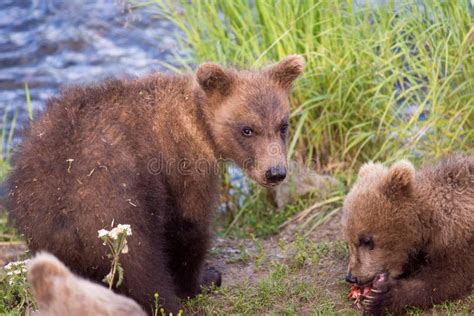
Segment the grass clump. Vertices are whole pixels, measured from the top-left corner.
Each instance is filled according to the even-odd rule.
[[[10,164],[9,162],[10,158],[11,146],[17,118],[17,112],[14,113],[13,117],[9,120],[9,112],[5,111],[2,118],[2,126],[0,134],[0,182],[4,180],[10,170]],[[10,122],[9,128],[7,128],[8,122]]]
[[[335,274],[335,270],[325,274],[324,267],[336,264],[341,266],[341,254],[334,250],[338,247],[332,242],[314,243],[301,237],[286,245],[285,250],[279,257],[271,254],[274,250],[274,245],[265,244],[263,250],[267,259],[258,269],[257,267],[261,249],[255,249],[255,253],[247,263],[236,263],[242,268],[251,266],[259,277],[249,275],[247,279],[201,294],[189,301],[185,302],[185,308],[190,314],[203,315],[226,315],[230,314],[251,315],[269,314],[274,315],[321,315],[325,312],[331,314],[346,310],[352,315],[356,314],[355,310],[348,310],[345,301],[345,295],[339,295],[340,291],[345,292],[346,288]]]
[[[311,198],[298,200],[294,203],[288,205],[278,211],[274,211],[274,207],[269,201],[268,192],[262,188],[252,187],[251,194],[245,197],[244,202],[241,206],[236,205],[235,209],[228,210],[227,214],[219,219],[217,225],[217,229],[218,233],[224,236],[241,238],[247,236],[249,233],[254,234],[258,237],[267,237],[278,232],[282,224],[290,217],[306,207],[312,200]],[[237,196],[234,198],[242,198],[242,196]]]
[[[0,183],[5,180],[6,177],[11,168],[10,163],[11,154],[11,150],[13,142],[13,138],[17,121],[18,112],[14,111],[13,115],[11,115],[11,111],[5,110],[5,111],[2,117],[2,122],[0,134]],[[33,113],[30,95],[28,85],[29,84],[25,83],[25,87],[26,103],[30,121],[33,120]],[[7,129],[7,124],[9,126]]]
[[[10,263],[0,270],[0,311],[2,315],[30,315],[37,307],[29,286],[26,279],[27,266],[29,259],[13,262]]]
[[[0,243],[10,243],[17,242],[21,240],[19,235],[15,228],[11,227],[8,223],[8,216],[6,210],[2,210],[0,206]]]

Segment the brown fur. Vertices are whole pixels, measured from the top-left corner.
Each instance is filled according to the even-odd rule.
[[[74,275],[55,257],[49,254],[41,253],[33,259],[28,268],[28,279],[40,311],[34,315],[49,316],[89,316],[97,315],[104,316],[144,316],[146,314],[138,304],[129,298],[116,294],[104,287],[80,278]]]
[[[281,129],[288,119],[289,112],[288,95],[291,81],[303,71],[303,59],[297,56],[289,56],[276,65],[257,72],[226,69],[214,64],[202,64],[194,75],[177,76],[158,74],[136,80],[111,81],[98,86],[65,90],[61,96],[50,101],[42,118],[32,123],[15,157],[15,169],[10,180],[10,205],[11,215],[33,251],[46,250],[54,254],[77,274],[99,281],[108,273],[109,264],[105,248],[97,237],[97,230],[110,227],[111,223],[131,224],[133,234],[129,239],[129,253],[121,257],[126,276],[123,285],[119,290],[133,298],[148,310],[156,290],[167,310],[175,311],[178,305],[177,298],[197,295],[203,282],[220,282],[217,273],[202,274],[202,265],[209,242],[209,221],[218,196],[218,163],[221,158],[233,160],[260,184],[272,186],[265,177],[266,171],[275,166],[286,166],[286,132]],[[255,131],[251,137],[242,136],[242,128],[249,126]]]
[[[348,274],[361,285],[369,283],[380,273],[388,273],[388,281],[374,285],[375,290],[366,303],[366,313],[378,314],[386,310],[401,315],[409,305],[424,308],[451,299],[461,298],[472,291],[474,280],[474,155],[452,155],[434,166],[427,166],[417,172],[408,161],[401,161],[388,168],[378,164],[368,163],[361,168],[358,179],[345,201],[343,222],[345,237],[349,244],[351,255]]]

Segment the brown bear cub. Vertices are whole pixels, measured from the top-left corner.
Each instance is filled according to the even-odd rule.
[[[372,290],[362,302],[365,306],[365,315],[379,315],[387,311],[397,314],[403,314],[410,305],[425,308],[447,300],[460,298],[471,293],[474,282],[474,156],[458,154],[447,157],[434,166],[426,166],[417,172],[409,161],[400,161],[388,168],[380,164],[368,163],[361,168],[357,181],[345,200],[343,220],[344,234],[351,252],[348,273],[346,280],[362,287],[371,286]]]
[[[97,236],[97,231],[114,223],[130,224],[134,234],[129,237],[129,253],[121,257],[125,274],[123,285],[117,290],[136,300],[146,311],[150,310],[154,293],[158,292],[166,311],[177,311],[180,298],[192,297],[200,291],[201,285],[220,284],[220,274],[212,269],[204,271],[203,264],[209,245],[209,226],[212,212],[218,201],[219,166],[222,159],[234,160],[253,180],[264,186],[274,186],[286,178],[286,147],[289,111],[288,96],[292,83],[303,71],[304,62],[301,56],[289,56],[278,63],[260,71],[239,71],[208,63],[200,65],[194,75],[171,75],[157,74],[138,80],[111,81],[99,86],[66,90],[61,96],[50,101],[42,118],[33,122],[16,154],[14,169],[10,181],[10,208],[12,217],[33,252],[45,250],[55,255],[75,273],[99,282],[108,273],[110,266],[105,247]]]
[[[34,313],[34,315],[47,316],[129,316],[145,316],[146,314],[140,306],[131,299],[114,293],[107,288],[75,276],[58,259],[51,255],[46,253],[40,253],[30,263],[28,269],[28,280],[31,286],[39,311]]]

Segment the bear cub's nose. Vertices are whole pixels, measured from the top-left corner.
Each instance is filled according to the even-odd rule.
[[[265,175],[267,182],[272,183],[276,183],[280,182],[285,179],[286,175],[287,172],[285,167],[279,166],[275,167],[272,167],[266,171]]]
[[[357,283],[357,278],[355,277],[350,273],[348,273],[345,278],[345,281],[353,284]]]

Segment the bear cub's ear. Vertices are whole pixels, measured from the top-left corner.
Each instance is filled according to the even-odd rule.
[[[50,304],[54,294],[54,279],[59,278],[66,278],[70,273],[66,267],[57,259],[52,255],[45,253],[39,253],[31,262],[28,268],[28,280],[32,286],[32,288],[38,303]]]
[[[406,160],[402,160],[397,162],[391,166],[388,172],[385,186],[387,194],[391,195],[395,195],[399,193],[405,192],[410,189],[415,177],[415,169],[412,163]]]
[[[385,172],[386,168],[380,163],[375,163],[371,161],[362,165],[362,166],[359,170],[358,175],[358,179],[362,179],[370,175],[382,174],[380,173]]]
[[[271,78],[281,85],[284,89],[290,89],[294,80],[303,73],[305,64],[304,58],[299,55],[291,55],[284,58],[278,63],[272,66],[268,69],[268,73]]]
[[[218,92],[223,95],[227,95],[230,93],[231,87],[234,81],[234,76],[232,72],[223,68],[223,67],[217,64],[211,63],[202,63],[198,68],[196,72],[197,81],[201,87],[207,94],[211,94],[215,92]]]

